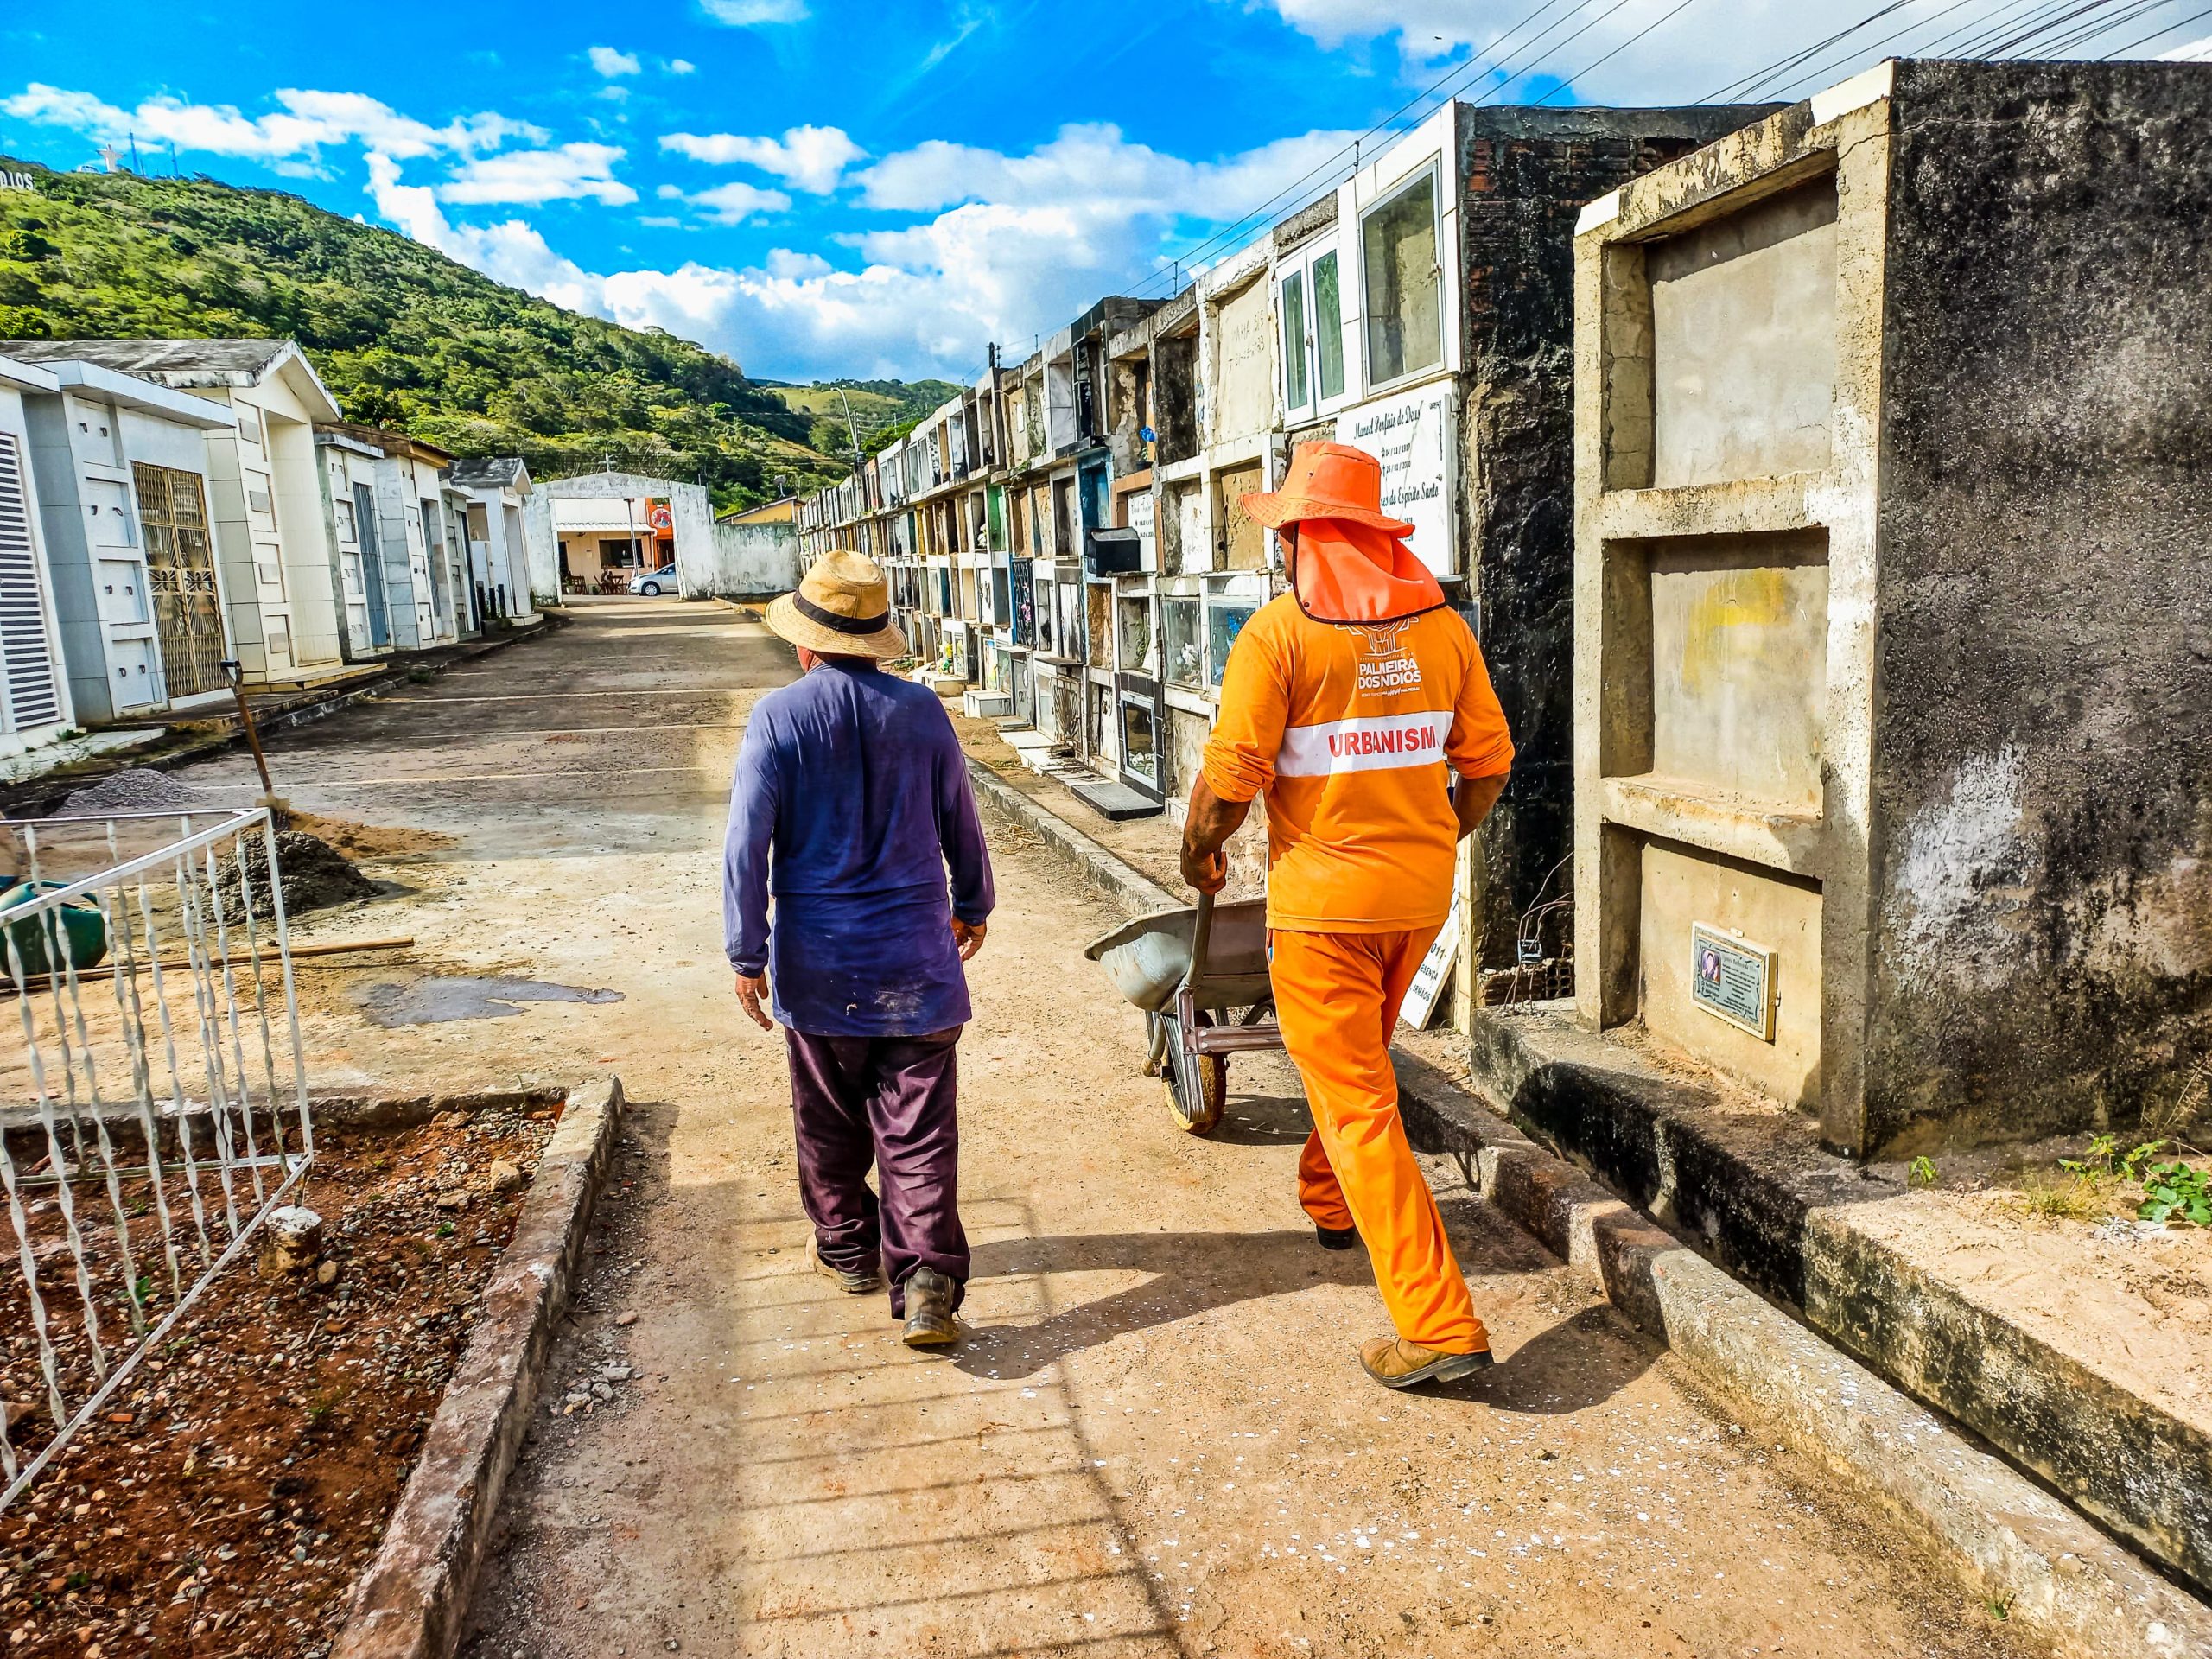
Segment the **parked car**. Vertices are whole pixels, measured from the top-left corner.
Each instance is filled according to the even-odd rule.
[[[634,595],[658,596],[664,593],[677,593],[675,566],[672,563],[658,569],[636,573],[629,580],[626,591]]]

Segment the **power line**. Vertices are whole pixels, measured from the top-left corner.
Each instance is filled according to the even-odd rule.
[[[1177,267],[1189,264],[1238,233],[1247,225],[1332,168],[1347,156],[1357,157],[1363,145],[1447,83],[1490,61],[1480,56],[1448,68],[1444,74],[1376,123],[1350,144],[1340,148],[1302,175],[1236,219],[1188,249],[1174,262]],[[1499,36],[1492,49],[1494,54],[1532,22],[1560,3],[1561,0],[1545,0]],[[1158,279],[1157,272],[1135,291]],[[1573,10],[1580,10],[1589,0],[1580,0]]]
[[[2044,42],[2042,50],[2051,55],[2062,55],[2073,48],[2084,44],[2100,35],[2133,22],[2161,9],[2169,0],[2137,0],[2137,3],[2117,17],[2084,26],[2058,39]]]
[[[2101,61],[2111,61],[2153,40],[2212,16],[2212,7],[2209,7],[2161,28],[2104,55]]]
[[[1698,100],[1699,104],[1714,103],[1729,97],[1745,98],[1772,76],[1794,67],[1884,17],[1915,3],[1920,0],[1891,0],[1889,3],[1833,35],[1764,68],[1733,81]]]
[[[1567,87],[1592,73],[1639,40],[1647,39],[1698,0],[1679,0],[1679,3],[1640,34],[1625,39],[1610,51],[1574,73],[1560,80],[1553,89],[1535,100],[1538,105],[1547,103]]]

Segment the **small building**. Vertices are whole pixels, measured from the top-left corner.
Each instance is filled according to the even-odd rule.
[[[534,486],[527,466],[520,457],[454,460],[445,474],[448,488],[461,498],[469,571],[480,625],[493,620],[520,620],[534,614],[524,536],[524,507]]]
[[[234,425],[208,436],[207,493],[231,647],[249,683],[301,683],[343,668],[339,610],[331,579],[333,559],[313,432],[315,424],[339,420],[340,408],[295,341],[272,339],[41,340],[0,344],[0,353],[41,364],[77,359],[137,376],[175,391],[194,392],[231,407]]]
[[[465,557],[445,503],[442,474],[454,459],[449,453],[401,433],[365,425],[332,423],[317,428],[316,442],[324,461],[321,472],[334,539],[332,570],[347,605],[348,632],[358,655],[425,648],[457,639],[468,619]],[[346,532],[352,531],[356,557],[350,567],[346,558]],[[349,589],[343,580],[351,571],[357,585]]]
[[[229,683],[220,664],[232,655],[210,506],[210,442],[232,439],[235,413],[225,404],[94,363],[62,359],[43,365],[53,389],[22,394],[56,619],[76,716],[87,724],[105,724],[226,696]]]
[[[658,570],[673,563],[675,538],[672,506],[670,498],[641,491],[636,493],[558,497],[551,502],[551,522],[557,545],[560,591],[572,594],[620,591],[632,574]]]
[[[786,495],[752,507],[735,511],[716,516],[716,524],[730,525],[775,523],[791,524],[796,521],[799,499],[794,495]]]
[[[51,592],[24,401],[25,395],[54,397],[59,391],[57,378],[42,367],[0,357],[0,759],[55,741],[72,728],[74,719]]]

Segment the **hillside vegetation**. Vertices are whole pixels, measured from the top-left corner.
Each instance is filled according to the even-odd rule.
[[[291,336],[300,340],[351,419],[391,426],[464,455],[521,454],[541,477],[595,470],[607,455],[618,467],[705,482],[720,506],[745,505],[842,476],[845,467],[811,444],[815,416],[748,380],[734,361],[656,329],[637,330],[576,314],[494,282],[398,233],[340,218],[293,195],[197,180],[52,171],[0,156],[7,167],[35,175],[34,192],[0,191],[0,338]]]
[[[855,434],[862,454],[872,454],[960,393],[962,388],[946,380],[925,379],[910,383],[884,379],[856,380],[818,381],[805,386],[765,381],[759,383],[791,408],[811,417],[809,442],[817,452],[842,459],[850,453]]]

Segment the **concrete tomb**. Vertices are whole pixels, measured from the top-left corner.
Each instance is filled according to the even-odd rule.
[[[1629,1026],[1764,1096],[1817,1115],[1824,1143],[1861,1158],[2164,1118],[2212,1041],[2212,65],[1890,62],[1636,181],[1586,209],[1576,245],[1575,774],[1578,1013],[1599,1029]]]

